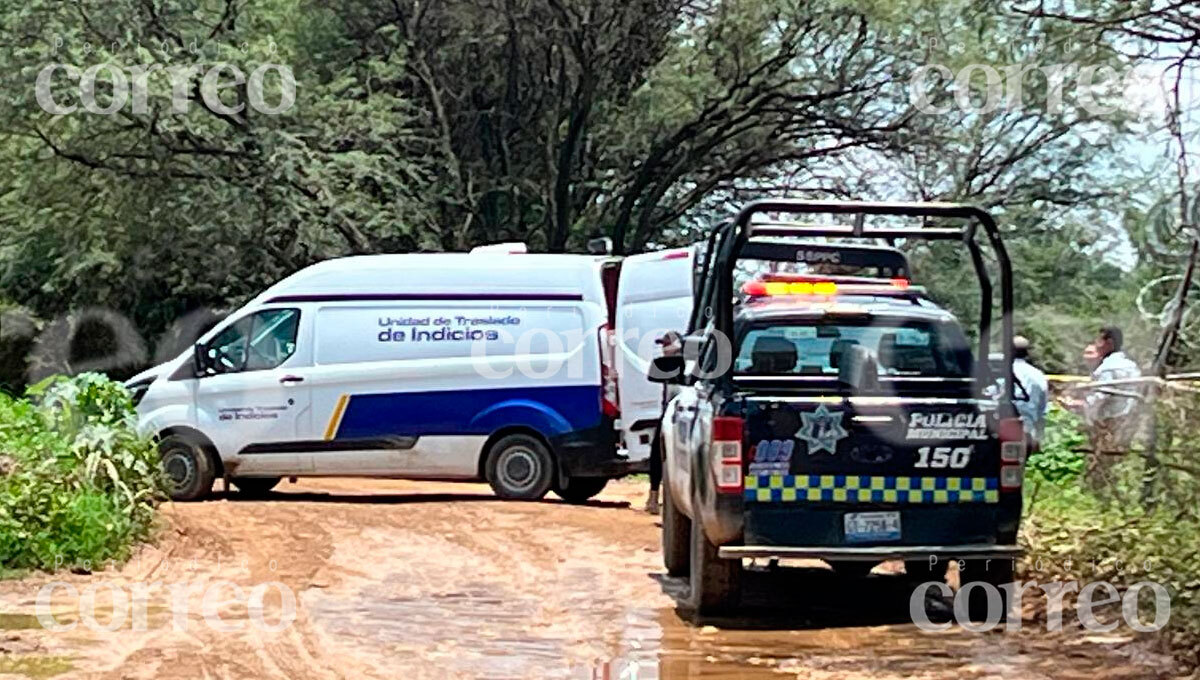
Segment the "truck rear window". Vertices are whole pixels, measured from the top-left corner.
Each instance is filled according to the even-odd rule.
[[[753,327],[742,339],[734,364],[734,373],[742,375],[794,375],[837,378],[842,365],[852,353],[868,357],[875,362],[879,377],[969,377],[973,368],[969,346],[961,330],[952,324],[874,322],[867,324],[816,324],[798,325],[782,324]]]

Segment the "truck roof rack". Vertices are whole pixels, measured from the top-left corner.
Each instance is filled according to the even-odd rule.
[[[807,241],[792,241],[788,242],[752,240],[745,245],[740,258],[779,262],[792,262],[810,265],[829,265],[862,270],[874,268],[880,272],[881,276],[869,278],[908,278],[910,269],[907,257],[898,249],[888,246]],[[752,238],[757,239],[760,235],[756,234]]]
[[[988,361],[993,311],[993,286],[976,236],[980,226],[998,264],[1001,308],[1001,346],[1004,362],[1000,370],[1006,386],[1002,408],[1011,416],[1013,389],[1012,363],[1013,313],[1014,306],[1011,263],[993,216],[981,208],[967,204],[804,200],[800,199],[765,199],[751,202],[741,209],[735,218],[718,225],[709,236],[690,323],[689,332],[704,327],[711,321],[716,329],[732,338],[733,310],[733,274],[737,261],[756,248],[751,239],[770,236],[827,237],[884,239],[918,239],[960,242],[967,250],[980,286],[978,373],[989,385],[993,376]],[[780,214],[801,215],[853,215],[853,224],[817,224],[799,221],[753,221],[754,216],[766,215],[772,218]],[[882,216],[924,218],[920,227],[868,227],[866,218]],[[967,223],[960,227],[929,226],[931,220],[961,220]]]

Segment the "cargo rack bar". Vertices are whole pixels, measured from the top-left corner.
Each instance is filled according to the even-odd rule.
[[[716,329],[732,338],[733,270],[745,246],[753,237],[770,236],[947,240],[958,240],[966,247],[980,285],[981,300],[979,326],[978,375],[992,378],[989,363],[993,308],[993,288],[976,235],[981,226],[997,261],[1000,279],[1002,366],[1001,375],[1006,387],[1000,417],[1012,417],[1014,392],[1013,367],[1013,318],[1014,302],[1011,262],[993,217],[981,208],[967,204],[804,200],[798,199],[765,199],[751,202],[741,209],[735,218],[716,227],[707,239],[705,260],[700,276],[704,285],[697,287],[688,333],[692,333],[712,321]],[[964,227],[867,228],[866,216],[892,216],[947,220],[959,219],[969,221]],[[782,213],[800,215],[854,215],[854,223],[850,225],[817,224],[801,222],[752,222],[755,216]],[[715,268],[716,277],[707,275]]]

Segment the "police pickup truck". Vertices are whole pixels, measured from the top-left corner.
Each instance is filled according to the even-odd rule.
[[[661,424],[664,466],[663,552],[669,574],[690,577],[690,606],[699,615],[726,613],[738,605],[744,559],[821,559],[848,576],[865,576],[876,563],[903,559],[911,576],[926,581],[943,579],[948,562],[959,559],[961,580],[1000,585],[1011,582],[1020,512],[1025,441],[1012,404],[1012,389],[996,397],[993,384],[1012,385],[1012,295],[1010,263],[992,218],[983,210],[961,205],[783,201],[754,202],[709,238],[683,355],[655,359],[650,379],[675,385]],[[786,272],[785,263],[810,261],[815,244],[777,237],[942,240],[959,242],[971,258],[982,294],[975,352],[958,321],[910,282],[903,259],[880,268],[893,276],[855,276],[837,268]],[[994,370],[987,361],[993,330],[993,286],[977,236],[981,227],[999,274],[1001,364]],[[854,215],[853,224],[807,224],[756,221],[755,216],[783,214]],[[968,603],[971,618],[986,616],[988,589],[974,588]],[[901,218],[921,218],[920,227],[893,227]],[[866,219],[883,220],[885,226],[867,226]],[[951,226],[929,227],[935,218]]]

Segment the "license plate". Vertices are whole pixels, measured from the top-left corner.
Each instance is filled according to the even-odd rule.
[[[859,542],[897,540],[901,538],[901,531],[900,512],[895,511],[877,512],[847,513],[844,517],[845,538],[849,542]]]

